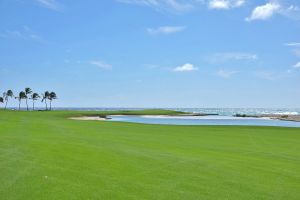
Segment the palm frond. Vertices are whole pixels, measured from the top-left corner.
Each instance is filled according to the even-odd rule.
[[[25,87],[25,94],[28,95],[26,94],[31,94],[32,92],[31,88],[27,87],[26,89]]]

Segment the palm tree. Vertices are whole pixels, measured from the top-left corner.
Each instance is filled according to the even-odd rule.
[[[19,103],[19,111],[21,107],[21,103],[22,99],[27,99],[26,93],[23,91],[20,92],[18,97],[14,97],[17,99],[18,99]]]
[[[45,102],[46,108],[46,110],[48,110],[47,99],[49,99],[49,97],[50,93],[48,91],[44,91],[46,92],[42,93],[42,102]]]
[[[13,98],[13,91],[12,90],[8,90],[8,91],[3,93],[3,97],[5,101],[5,110],[7,107],[7,105],[9,98]]]
[[[35,110],[35,101],[39,99],[40,97],[38,93],[33,93],[30,98],[32,100],[33,104],[33,110]]]
[[[0,103],[4,103],[4,98],[2,97],[0,97]]]
[[[49,95],[48,100],[49,98],[50,104],[50,110],[52,110],[52,101],[58,98],[57,97],[57,96],[55,92],[51,92]]]
[[[26,102],[27,112],[29,110],[28,105],[28,95],[32,93],[32,90],[31,89],[27,87],[28,88],[25,88]]]

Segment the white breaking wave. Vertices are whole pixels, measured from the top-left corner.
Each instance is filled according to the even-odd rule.
[[[174,108],[175,110],[182,111],[198,113],[217,114],[225,116],[232,116],[237,114],[256,115],[272,114],[283,115],[300,115],[300,108]]]
[[[299,115],[299,113],[297,112],[278,112],[274,114],[278,115]]]
[[[199,116],[167,116],[157,115],[153,116],[149,115],[145,115],[143,116],[139,116],[143,118],[154,119],[173,119],[190,120],[234,120],[238,118],[236,117],[232,116],[221,116],[217,115]],[[256,118],[246,117],[242,117],[244,118],[239,118],[238,119],[243,120],[252,119],[262,119],[260,118]]]

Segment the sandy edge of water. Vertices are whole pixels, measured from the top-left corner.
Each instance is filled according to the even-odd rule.
[[[107,120],[106,118],[102,118],[98,116],[82,116],[80,117],[72,117],[68,119],[76,120],[89,121],[103,121]]]
[[[272,115],[266,115],[262,116],[257,116],[253,117],[249,116],[245,117],[236,117],[236,119],[241,118],[256,118],[261,119],[276,120],[289,121],[300,122],[300,116],[290,116]],[[111,119],[109,118],[105,118],[97,116],[82,116],[78,117],[74,117],[68,118],[74,120],[93,121],[105,121]],[[156,117],[160,118],[169,117],[179,118],[184,117],[199,117],[198,119],[202,117],[204,118],[208,116],[201,116],[183,115],[179,115],[175,116],[171,115],[133,115],[135,116],[146,117],[144,118],[151,117]],[[132,116],[130,115],[110,115],[115,117],[120,116]]]
[[[196,119],[200,119],[198,120],[205,119],[212,119],[210,118],[206,118],[209,116],[181,116],[161,115],[135,115],[133,116],[137,116],[145,118],[157,118],[168,119],[166,118],[173,119],[194,119],[191,117],[196,117]],[[105,118],[97,116],[86,116],[74,117],[68,118],[72,120],[90,121],[106,121],[111,119],[111,117],[131,116],[133,115],[111,115],[107,117],[109,118]],[[265,117],[260,119],[265,119],[272,120],[272,119],[268,117]],[[238,119],[238,117],[230,117],[231,119],[235,118]],[[254,119],[256,118],[252,118],[248,117],[250,118],[243,118],[246,119]],[[189,118],[190,117],[192,118]]]
[[[69,119],[75,120],[90,121],[105,121],[110,119],[112,118],[105,118],[97,116],[82,116],[78,117],[70,117]],[[116,117],[121,116],[135,116],[148,117],[152,116],[157,117],[172,117],[174,116],[175,118],[175,115],[109,115],[112,116]],[[189,117],[193,116],[197,116],[192,114],[188,115],[188,114],[186,115],[179,115],[176,117],[180,116],[182,117],[191,116]]]

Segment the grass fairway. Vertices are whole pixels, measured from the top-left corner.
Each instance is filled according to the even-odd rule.
[[[82,114],[80,112],[64,111],[42,112],[22,112],[0,111],[0,199],[40,200],[45,199],[84,199],[117,199],[124,200],[161,199],[180,200],[209,199],[214,200],[223,199],[236,200],[254,199],[267,199],[300,200],[300,129],[294,128],[262,127],[201,126],[185,126],[149,125],[101,121],[75,121],[65,118],[69,116]],[[164,111],[145,111],[138,114],[164,114]]]

